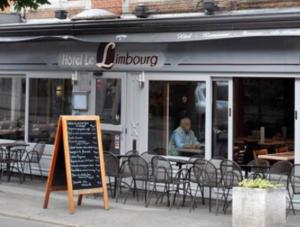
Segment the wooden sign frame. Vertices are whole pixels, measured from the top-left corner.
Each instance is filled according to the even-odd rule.
[[[63,191],[67,190],[68,194],[69,206],[69,212],[74,213],[75,211],[74,194],[72,178],[70,156],[67,121],[96,121],[96,127],[98,146],[100,167],[100,171],[102,184],[102,187],[98,188],[76,190],[78,193],[78,205],[81,205],[83,195],[90,194],[98,193],[102,193],[104,206],[105,210],[109,208],[109,202],[106,182],[105,165],[103,150],[100,120],[99,116],[92,116],[61,116],[59,119],[56,132],[54,147],[53,151],[51,164],[46,187],[45,191],[45,195],[43,208],[46,209],[48,206],[50,194],[53,191]],[[54,186],[53,183],[55,170],[58,159],[59,152],[62,152],[61,149],[62,146],[64,151],[66,181],[66,185],[58,186]]]

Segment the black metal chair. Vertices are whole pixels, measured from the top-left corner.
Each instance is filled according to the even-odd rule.
[[[254,179],[259,178],[266,178],[268,174],[270,166],[270,163],[266,160],[260,159],[256,159],[258,160],[253,160],[248,163],[249,169],[251,170],[250,172],[251,174],[247,177],[250,178]]]
[[[137,200],[139,200],[138,190],[137,183],[140,182],[143,184],[144,192],[144,196],[145,206],[147,206],[148,183],[149,179],[149,170],[148,163],[141,156],[137,155],[132,155],[128,157],[128,161],[129,167],[133,181],[131,182],[129,190],[126,197],[125,198],[124,203],[126,203],[128,196],[131,190],[135,195],[136,193]]]
[[[108,177],[108,181],[110,192],[111,190],[111,195],[115,197],[116,196],[117,184],[120,173],[120,163],[119,165],[120,160],[114,154],[110,152],[104,152],[105,167],[106,171],[106,176]],[[114,178],[114,187],[112,184],[111,178]]]
[[[186,165],[185,164],[186,178],[186,183],[184,184],[184,188],[183,201],[182,206],[184,206],[186,198],[188,195],[189,194],[193,199],[192,189],[191,184],[197,184],[197,181],[193,171],[192,170],[193,165],[194,167],[194,162],[199,159],[200,160],[204,159],[202,158],[204,157],[197,155],[193,155],[195,156],[190,157]]]
[[[192,172],[195,178],[197,185],[193,198],[191,208],[195,208],[196,202],[197,193],[200,189],[201,196],[202,198],[202,202],[204,205],[204,192],[205,188],[209,188],[209,210],[211,213],[211,210],[212,188],[217,188],[219,184],[218,177],[218,173],[217,169],[210,161],[199,159],[197,159],[194,163],[193,167],[192,167],[190,172]]]
[[[291,206],[293,211],[294,214],[295,212],[295,210],[292,201],[292,197],[291,193],[289,189],[290,177],[293,166],[293,165],[291,162],[287,161],[278,161],[270,167],[269,176],[269,180],[277,184],[283,184],[285,187],[286,188],[289,201],[289,206]]]
[[[295,195],[300,195],[300,164],[296,164],[292,167],[289,178],[290,186],[288,189],[292,188],[291,189],[291,194],[289,207],[292,207],[294,215],[295,213],[295,212],[293,204],[293,199]]]
[[[8,156],[8,152],[6,155],[5,162],[9,164],[9,169],[7,170],[8,174],[8,181],[10,181],[12,174],[16,172],[17,174],[18,172],[20,183],[22,183],[24,179],[25,180],[24,170],[25,166],[24,165],[28,160],[27,156],[27,152],[25,148],[23,147],[15,147],[10,149],[10,153]]]
[[[131,171],[130,171],[128,158],[132,155],[134,155],[138,153],[136,150],[133,150],[126,153],[125,156],[120,159],[121,165],[119,170],[119,174],[116,186],[117,187],[116,192],[116,202],[118,202],[119,197],[122,191],[122,187],[125,186],[129,189],[130,189],[130,184],[132,183],[128,183],[128,181],[132,181]]]
[[[242,171],[238,164],[233,161],[227,160],[223,160],[220,165],[221,175],[221,179],[220,183],[222,187],[222,198],[224,198],[223,213],[224,211],[225,215],[230,202],[229,199],[230,191],[231,191],[233,187],[238,186],[241,181],[243,180],[243,176]],[[217,209],[216,213],[218,213],[219,207],[219,203],[217,203]]]
[[[25,155],[28,157],[23,157],[23,161],[24,163],[28,163],[30,172],[31,180],[32,178],[32,164],[36,164],[38,167],[40,174],[41,178],[43,175],[41,165],[41,163],[40,162],[44,153],[46,144],[44,143],[46,142],[38,142],[33,148],[30,152],[29,150]]]

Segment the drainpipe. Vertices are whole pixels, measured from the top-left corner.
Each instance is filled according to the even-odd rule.
[[[130,3],[129,5],[130,1],[131,0],[121,0],[122,2],[122,14],[121,12],[122,15],[126,14],[130,14],[131,13],[129,9]]]

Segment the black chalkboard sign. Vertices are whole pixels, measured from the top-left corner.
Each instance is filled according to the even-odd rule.
[[[78,192],[78,205],[81,205],[82,197],[84,194],[103,193],[104,207],[108,210],[108,195],[106,185],[105,162],[104,162],[102,142],[100,123],[100,120],[98,116],[61,116],[58,123],[56,134],[53,154],[46,188],[44,203],[44,208],[47,208],[50,194],[51,191],[64,190],[68,190],[69,204],[69,210],[72,214],[75,210],[73,195],[74,190]]]
[[[97,188],[102,186],[101,176],[100,169],[100,161],[98,145],[97,134],[96,121],[67,121],[68,140],[69,146],[70,159],[72,180],[74,190],[85,189]]]

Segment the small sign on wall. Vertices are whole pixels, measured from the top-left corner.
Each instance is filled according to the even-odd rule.
[[[88,92],[73,92],[73,96],[72,101],[73,110],[77,110],[86,111],[88,110]]]

